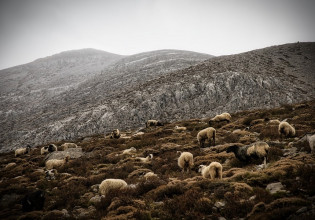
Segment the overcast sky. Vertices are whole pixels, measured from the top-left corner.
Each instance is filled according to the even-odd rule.
[[[38,58],[44,57],[67,50],[87,48],[93,48],[124,55],[129,55],[141,52],[162,49],[180,49],[206,53],[218,56],[219,55],[233,54],[274,45],[303,41],[315,41],[315,0],[309,0],[204,0],[83,0],[0,0],[0,69],[30,62]]]

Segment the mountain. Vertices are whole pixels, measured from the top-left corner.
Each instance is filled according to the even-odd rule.
[[[0,131],[0,151],[7,149],[29,141],[35,144],[41,143],[46,127],[54,127],[53,123],[61,120],[63,123],[72,119],[77,113],[82,115],[88,105],[93,105],[107,99],[107,97],[119,93],[125,89],[138,86],[149,80],[155,79],[169,72],[189,67],[212,57],[211,55],[197,53],[193,52],[176,50],[164,50],[148,52],[129,56],[122,56],[92,49],[84,49],[86,50],[71,51],[65,52],[38,60],[28,64],[0,71],[1,83],[0,96],[0,120],[2,124]],[[58,138],[63,138],[65,134],[72,136],[72,132],[66,133]],[[52,128],[55,132],[59,129]],[[51,137],[46,137],[48,141]]]
[[[300,102],[306,100],[314,99],[315,43],[296,43],[276,46],[229,56],[213,57],[196,65],[174,71],[167,72],[154,77],[154,70],[151,79],[147,77],[149,71],[137,71],[136,67],[126,67],[130,63],[141,68],[145,66],[132,61],[145,62],[150,61],[141,57],[128,60],[118,64],[108,71],[104,70],[102,75],[82,83],[78,87],[54,97],[45,105],[30,112],[23,112],[16,114],[6,113],[6,117],[2,121],[5,127],[9,128],[10,132],[2,132],[1,146],[15,147],[22,143],[30,143],[36,145],[59,140],[73,140],[82,136],[105,133],[117,128],[124,130],[144,126],[145,121],[149,119],[158,119],[164,121],[170,121],[213,116],[218,113],[260,108],[271,108],[283,104]],[[162,62],[154,61],[155,65]]]
[[[198,118],[170,123],[164,126],[144,128],[140,130],[122,131],[120,139],[110,139],[108,135],[96,135],[78,138],[75,142],[79,147],[62,151],[60,147],[64,142],[53,142],[60,150],[43,156],[40,153],[42,145],[32,148],[30,153],[16,157],[13,151],[0,154],[0,219],[150,219],[315,219],[315,174],[315,161],[305,134],[315,132],[315,122],[314,118],[315,100],[292,105],[286,105],[272,109],[262,109],[232,113],[231,123],[222,122],[213,125],[216,130],[216,145],[209,147],[208,141],[205,148],[200,148],[196,138],[198,132],[208,126],[209,117],[202,119]],[[263,159],[254,159],[244,162],[238,160],[233,153],[226,153],[227,148],[232,145],[248,145],[257,141],[265,141],[270,147],[268,151],[266,168],[262,165]],[[215,161],[221,163],[223,168],[222,179],[211,180],[209,176],[204,179],[198,171],[199,165],[207,165]],[[122,179],[131,187],[127,189],[114,190],[104,196],[99,193],[100,183],[106,179]],[[289,123],[295,127],[296,137],[281,137],[278,133],[278,125],[267,122],[266,118],[279,120],[288,119]],[[178,156],[177,151],[187,151],[193,154],[194,164],[189,173],[183,172],[177,162]],[[31,197],[26,201],[30,206],[35,199],[37,210],[23,211],[21,201],[27,194],[38,190],[45,191],[43,207],[38,204],[42,199]],[[45,168],[45,161],[52,159],[62,159],[70,155],[70,160],[64,165],[48,172]],[[153,153],[153,159],[147,163],[138,162],[137,157],[144,157]],[[123,150],[137,148],[132,154],[123,154]],[[174,126],[186,126],[186,131],[177,131]],[[147,177],[143,175],[152,172],[155,176]]]
[[[107,66],[120,59],[125,56],[123,56],[93,49],[84,49],[80,50],[76,50],[63,52],[58,54],[36,60],[30,63],[2,70],[0,72],[1,81],[0,82],[0,95],[9,93],[20,94],[24,94],[27,92],[42,92],[42,90],[55,90],[59,92],[66,90],[70,87],[82,82],[82,78],[87,78],[92,77],[97,74]]]

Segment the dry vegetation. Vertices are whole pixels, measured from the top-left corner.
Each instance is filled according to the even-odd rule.
[[[216,146],[199,150],[196,137],[199,130],[207,127],[206,120],[195,119],[167,124],[162,127],[142,129],[143,135],[133,136],[133,132],[123,132],[123,138],[116,140],[100,136],[86,137],[74,142],[82,147],[84,154],[82,158],[73,159],[59,170],[55,180],[45,179],[44,166],[44,155],[40,155],[40,147],[32,149],[30,154],[15,158],[14,151],[0,155],[0,219],[138,219],[215,219],[222,216],[228,219],[238,218],[261,219],[314,219],[315,186],[315,159],[306,143],[296,141],[308,133],[315,133],[315,101],[295,105],[287,105],[271,110],[254,110],[232,114],[232,122],[213,125],[217,128]],[[259,165],[263,161],[254,161],[249,164],[238,161],[232,153],[226,153],[225,149],[232,143],[248,144],[259,140],[266,141],[270,146],[267,169],[260,169]],[[37,188],[46,191],[46,198],[43,210],[23,213],[20,202],[25,194]],[[114,191],[105,197],[99,197],[99,201],[93,202],[98,195],[97,185],[107,178],[121,178],[129,184],[136,184],[133,189]],[[277,132],[277,126],[267,125],[265,118],[282,120],[286,118],[297,129],[297,137],[281,139]],[[223,164],[223,180],[203,179],[197,171],[200,164],[208,165],[215,160]],[[195,156],[195,166],[190,174],[182,173],[177,164],[176,150],[189,151]],[[285,190],[272,194],[265,189],[267,185],[276,182],[281,182]],[[141,163],[133,158],[146,156],[151,153],[155,156],[150,163]],[[134,156],[121,154],[123,150],[134,146],[137,150]],[[177,133],[174,129],[175,125],[187,127],[187,131]],[[159,176],[145,179],[142,175],[151,171]],[[292,148],[287,145],[291,142],[297,142]],[[11,167],[5,167],[10,163],[16,163]]]

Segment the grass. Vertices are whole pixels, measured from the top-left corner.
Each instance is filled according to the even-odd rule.
[[[269,110],[255,110],[240,112],[232,114],[232,122],[228,124],[214,125],[217,131],[216,145],[222,145],[200,150],[196,138],[198,132],[202,129],[208,127],[207,120],[194,119],[168,124],[163,127],[145,128],[142,136],[134,137],[129,133],[125,133],[129,138],[113,139],[106,138],[102,135],[96,135],[75,141],[82,149],[85,155],[81,158],[73,159],[63,167],[59,169],[55,180],[46,180],[44,172],[44,156],[39,154],[39,147],[30,154],[15,158],[13,152],[0,154],[0,198],[9,198],[15,193],[20,199],[28,192],[38,188],[46,191],[46,200],[44,208],[40,213],[22,213],[21,206],[17,200],[5,204],[2,199],[0,217],[6,219],[29,218],[38,219],[46,215],[46,218],[58,218],[59,214],[56,210],[67,209],[70,215],[70,219],[74,219],[75,208],[88,209],[90,196],[99,195],[91,189],[107,178],[116,178],[123,179],[129,184],[135,184],[133,188],[126,190],[114,190],[99,203],[93,205],[96,210],[88,219],[155,219],[216,219],[222,216],[227,219],[240,218],[245,218],[258,203],[263,203],[266,209],[255,212],[249,219],[270,218],[287,218],[302,206],[309,206],[308,197],[315,195],[314,185],[315,181],[314,175],[315,161],[306,142],[296,142],[295,138],[299,139],[306,133],[315,132],[315,123],[313,119],[315,102],[311,101],[301,106],[297,105],[285,106]],[[225,152],[225,147],[232,143],[249,144],[257,139],[271,142],[268,154],[268,168],[260,170],[257,167],[263,160],[255,160],[248,162],[242,162],[235,158],[234,154]],[[297,130],[297,137],[279,139],[277,126],[266,125],[265,117],[272,119],[280,119],[288,118]],[[203,179],[198,171],[199,164],[209,164],[214,161],[220,162],[223,166],[223,180]],[[177,150],[188,151],[194,155],[195,165],[190,173],[182,173],[177,163]],[[265,189],[268,184],[274,182],[281,182],[290,193],[279,193],[271,196]],[[297,149],[296,155],[283,156],[283,152],[291,141]],[[146,157],[149,153],[153,153],[154,157],[151,163],[145,164],[136,161],[135,157]],[[138,150],[134,156],[121,154],[122,150],[134,147]],[[144,179],[140,173],[153,171],[159,178]],[[176,125],[188,127],[186,132],[176,133],[173,129]],[[217,201],[225,201],[225,207],[221,209],[213,208]],[[6,165],[12,162],[17,164],[6,170]]]

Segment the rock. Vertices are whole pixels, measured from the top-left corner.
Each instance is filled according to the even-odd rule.
[[[223,201],[224,202],[217,201],[214,205],[215,207],[220,209],[224,207],[225,206],[225,202]]]
[[[92,191],[97,193],[99,190],[99,185],[101,184],[96,184],[91,186]]]
[[[91,206],[90,206],[86,209],[83,208],[79,206],[76,206],[73,211],[74,212],[72,212],[75,217],[75,218],[80,219],[86,219],[92,216],[94,215],[92,214],[96,211],[95,207]]]
[[[255,199],[256,199],[256,195],[252,196],[248,199],[251,201]]]
[[[298,210],[295,212],[298,214],[302,213],[307,211],[307,207],[303,207]]]
[[[82,152],[82,148],[78,147],[79,148],[69,148],[64,151],[55,151],[49,154],[45,157],[45,160],[56,159],[63,159],[67,156],[69,155],[71,159],[79,158],[83,156],[85,154]]]
[[[9,169],[15,167],[16,165],[16,163],[12,162],[13,163],[8,163],[5,167],[5,169]]]
[[[226,220],[226,218],[225,218],[221,216],[221,217],[218,218],[218,220]]]
[[[272,194],[274,194],[280,192],[284,192],[284,193],[288,191],[284,190],[284,187],[281,182],[277,182],[275,183],[271,183],[267,185],[266,190],[267,190]]]
[[[283,156],[295,155],[297,152],[297,148],[295,147],[290,147],[292,148],[288,148],[283,150],[284,152]]]
[[[95,205],[99,204],[101,201],[102,197],[106,197],[105,196],[101,196],[97,195],[93,197],[89,200],[89,202],[90,204]]]

